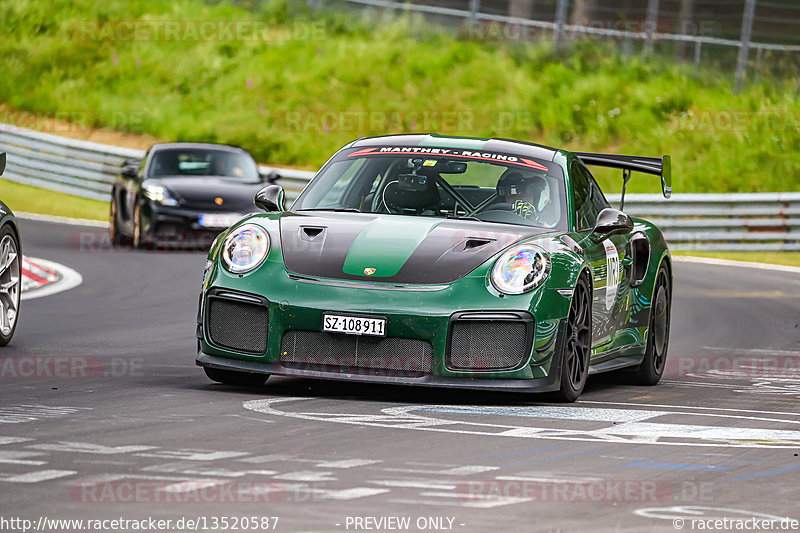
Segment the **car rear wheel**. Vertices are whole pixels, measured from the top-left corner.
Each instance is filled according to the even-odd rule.
[[[257,387],[263,385],[269,376],[265,374],[261,374],[226,370],[204,367],[207,377],[213,381],[230,385]]]
[[[17,236],[12,228],[6,224],[0,231],[0,346],[5,346],[11,341],[17,324],[21,294],[21,256],[19,242]]]
[[[668,271],[666,266],[662,264],[657,275],[651,305],[650,317],[647,336],[646,352],[644,359],[632,377],[633,384],[644,385],[656,385],[663,374],[666,362],[669,338],[671,301],[671,289]]]
[[[585,277],[581,275],[575,287],[564,334],[561,344],[561,368],[560,389],[555,395],[557,400],[565,402],[575,402],[583,391],[588,375],[592,338],[591,295],[589,285]]]

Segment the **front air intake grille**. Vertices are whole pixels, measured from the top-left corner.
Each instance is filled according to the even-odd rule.
[[[261,354],[266,351],[268,335],[269,312],[267,306],[231,299],[212,296],[208,298],[206,316],[206,326],[211,343],[220,347],[240,352],[254,354]]]
[[[330,372],[388,376],[417,377],[431,373],[432,357],[432,346],[427,340],[393,337],[372,337],[301,330],[289,330],[283,335],[280,361],[285,367],[320,372]]]
[[[532,322],[516,320],[454,320],[452,323],[447,364],[448,368],[460,370],[498,370],[518,368],[526,361],[530,353],[533,326]]]

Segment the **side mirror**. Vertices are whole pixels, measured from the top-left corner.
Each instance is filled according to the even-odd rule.
[[[6,167],[6,153],[0,153],[0,175],[2,175]]]
[[[605,208],[599,214],[591,235],[593,241],[598,242],[610,236],[630,232],[633,228],[633,221],[628,215],[621,211],[613,208]]]
[[[273,183],[282,177],[279,173],[273,170],[268,173],[259,173],[262,182],[266,182]]]
[[[124,166],[121,171],[121,175],[126,178],[135,179],[138,175],[138,168],[134,166]]]
[[[254,198],[254,203],[263,210],[269,212],[276,212],[284,210],[284,198],[285,194],[283,188],[277,185],[268,185],[257,192]]]

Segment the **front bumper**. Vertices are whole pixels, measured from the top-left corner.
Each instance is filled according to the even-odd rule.
[[[445,287],[384,287],[331,280],[306,280],[291,276],[282,268],[267,268],[262,269],[273,274],[267,278],[234,276],[217,268],[209,277],[208,288],[201,297],[197,328],[198,348],[197,365],[236,371],[322,379],[429,386],[477,388],[491,390],[519,390],[542,392],[559,389],[560,367],[558,344],[569,301],[552,288],[520,296],[500,298],[487,289],[485,276],[469,276]],[[379,368],[354,368],[347,364],[331,372],[330,353],[324,364],[315,362],[300,365],[284,360],[287,350],[282,340],[291,331],[320,332],[325,312],[377,315],[387,317],[386,338],[405,340],[421,340],[430,344],[430,364],[421,372],[383,371]],[[530,339],[518,364],[502,368],[454,369],[451,356],[454,322],[464,317],[465,311],[470,315],[506,315],[531,318]],[[260,347],[243,350],[232,349],[212,340],[208,322],[208,299],[221,296],[243,299],[262,306],[268,314],[266,338]],[[241,322],[231,319],[231,328],[246,328]],[[533,319],[528,309],[544,309]],[[346,354],[342,353],[343,359],[353,360]]]
[[[196,232],[219,233],[229,226],[211,227],[201,225],[200,220],[201,215],[211,214],[220,215],[230,215],[239,219],[246,217],[251,213],[226,210],[216,207],[209,207],[200,209],[181,206],[165,206],[148,200],[142,211],[143,221],[143,228],[146,234],[154,236],[160,233],[173,233]]]
[[[461,388],[484,390],[499,390],[525,392],[549,392],[558,390],[560,379],[560,366],[557,354],[552,361],[552,371],[547,376],[535,379],[499,379],[446,377],[433,375],[427,375],[420,377],[377,375],[368,375],[356,373],[350,374],[309,370],[299,370],[285,367],[279,363],[237,360],[208,354],[200,351],[196,359],[196,365],[204,367],[250,373],[328,380],[432,387]]]

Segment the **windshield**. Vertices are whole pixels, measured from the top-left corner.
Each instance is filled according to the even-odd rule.
[[[438,149],[439,153],[414,154],[410,148],[401,148],[403,155],[392,153],[372,153],[375,149],[348,150],[337,155],[309,185],[293,206],[293,210],[330,210],[403,215],[475,219],[490,222],[563,229],[567,226],[563,171],[555,163],[502,154],[488,154],[456,149]]]
[[[224,150],[192,148],[194,149],[167,149],[159,150],[154,154],[150,163],[149,172],[149,177],[170,176],[216,176],[238,178],[245,180],[259,180],[258,167],[250,156],[241,153]]]

